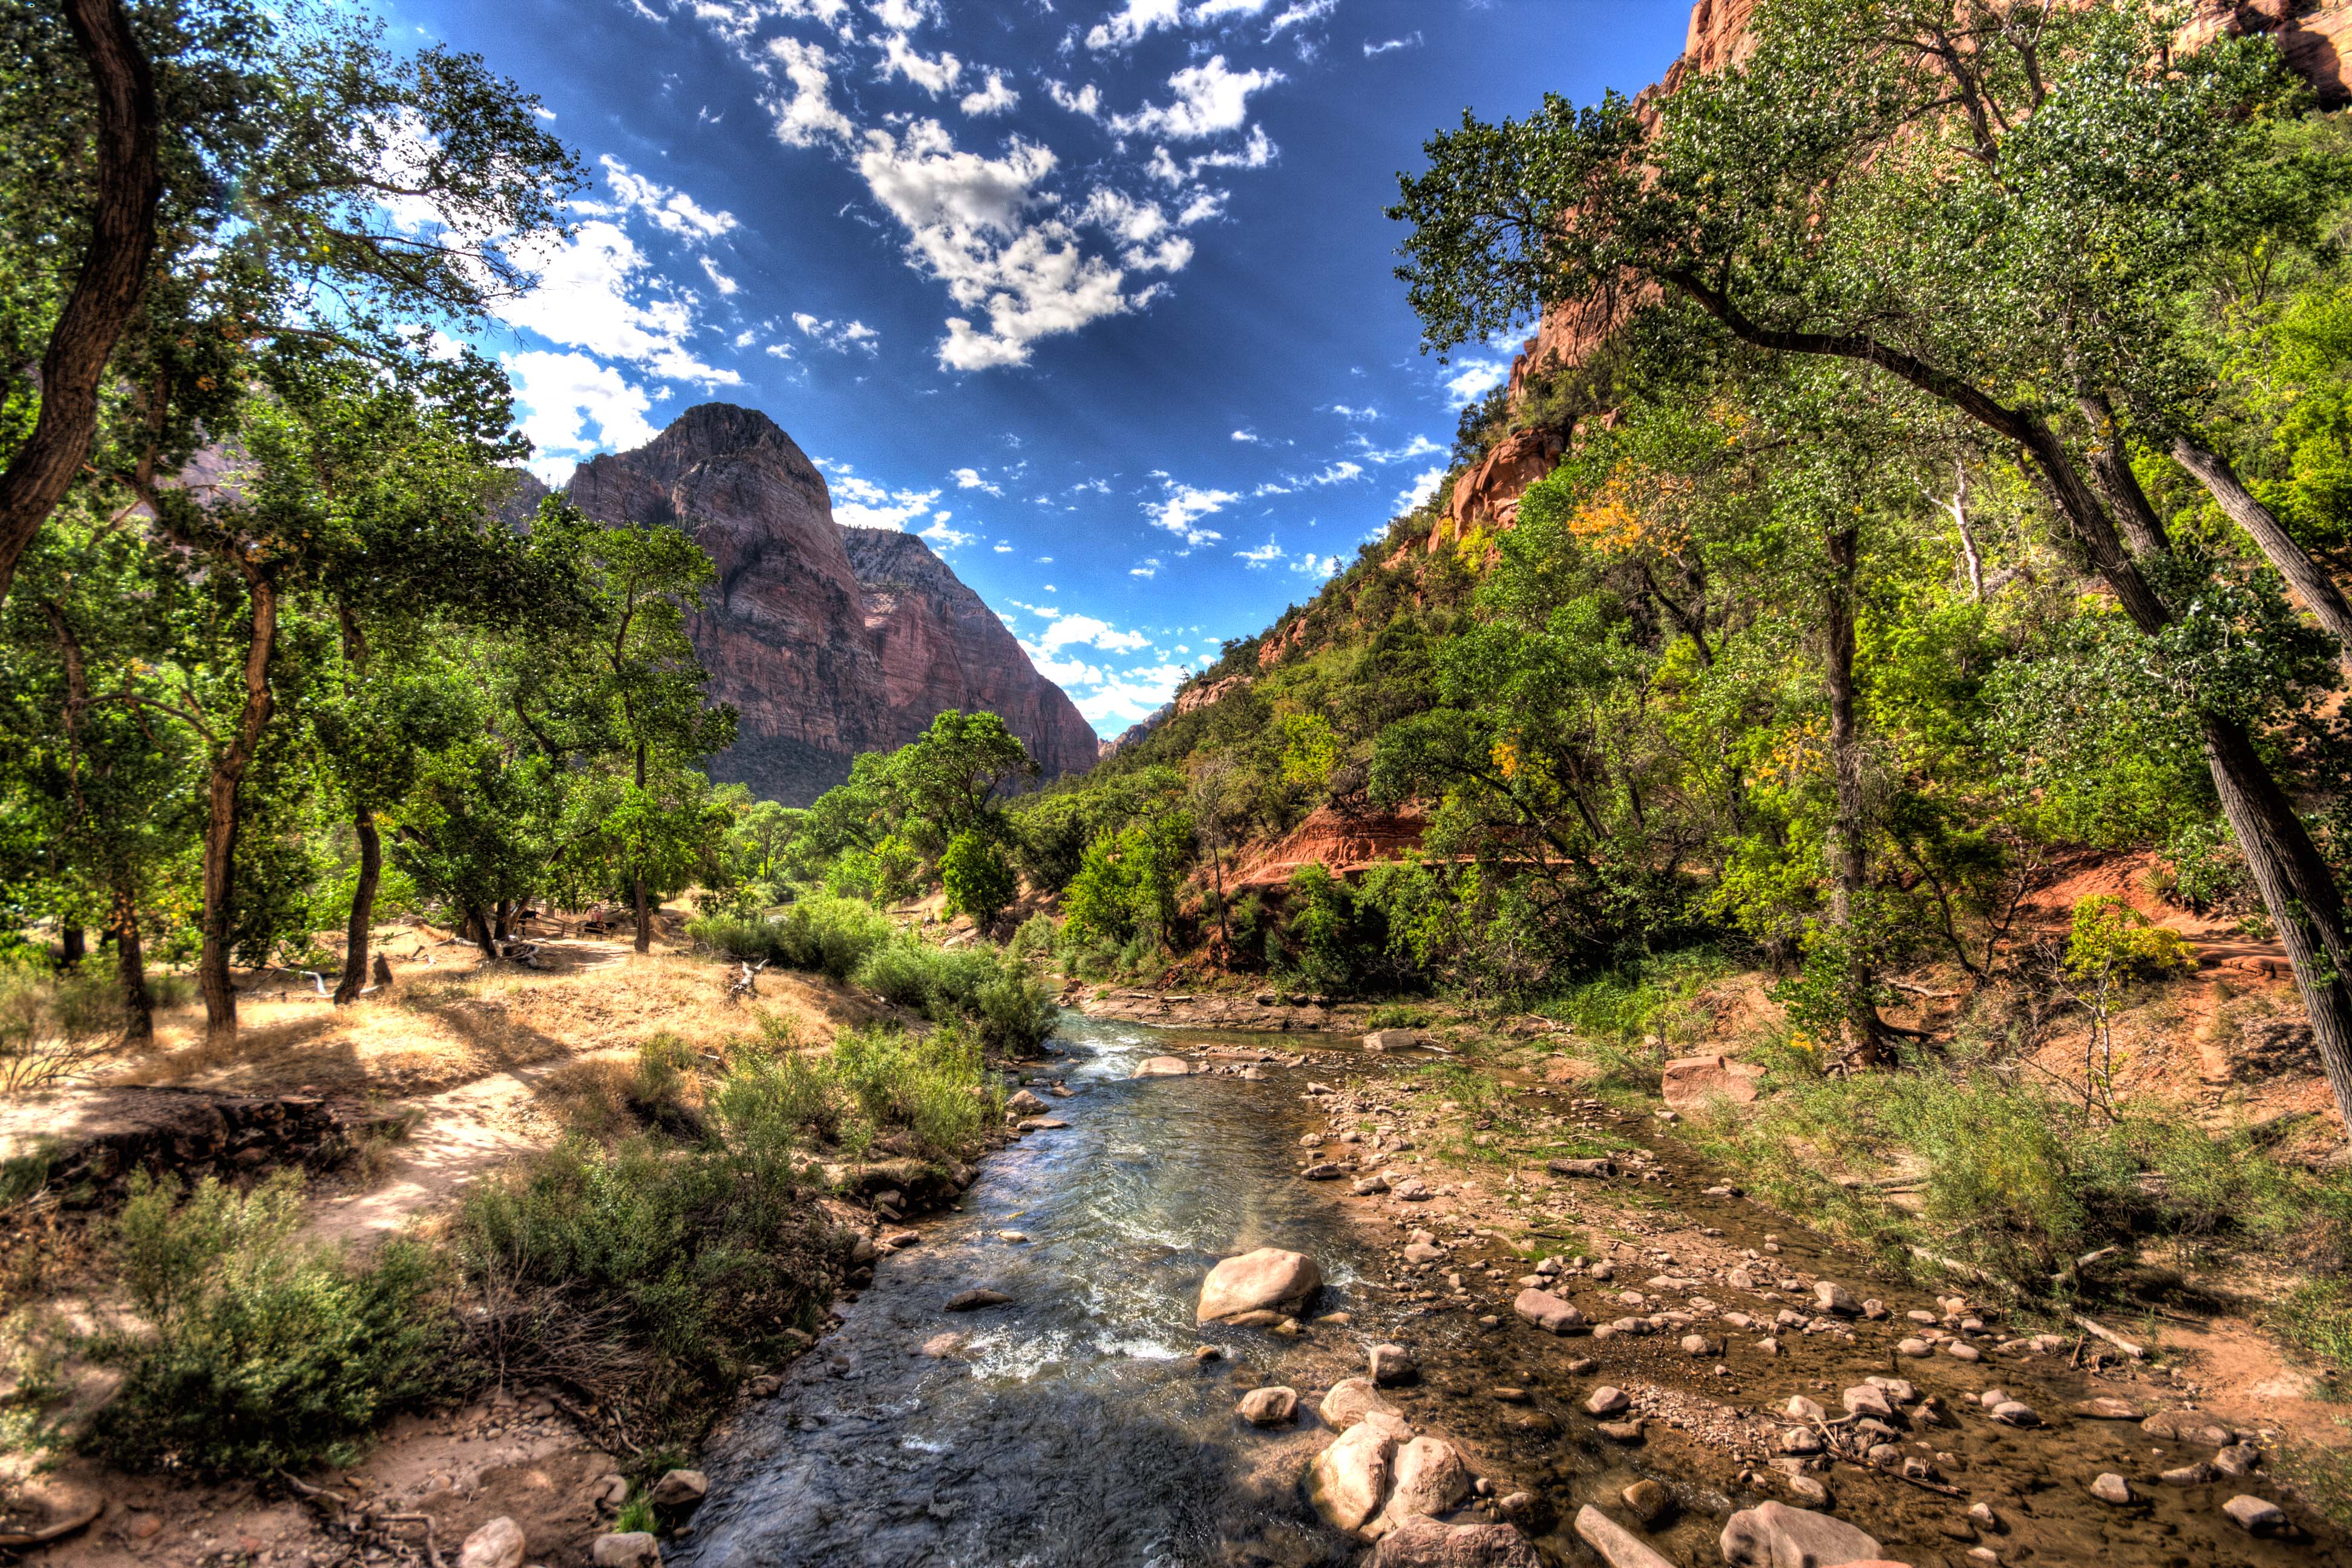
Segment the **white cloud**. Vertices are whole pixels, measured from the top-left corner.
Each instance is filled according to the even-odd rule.
[[[1154,577],[1164,563],[1158,558],[1146,558],[1136,566],[1129,570],[1130,576],[1147,580]]]
[[[1273,561],[1284,559],[1286,553],[1271,537],[1265,545],[1252,549],[1234,551],[1236,558],[1244,561],[1253,570],[1261,569]]]
[[[1373,463],[1383,466],[1440,454],[1445,450],[1425,435],[1416,434],[1402,447],[1380,448],[1358,436],[1358,447],[1360,454]]]
[[[1508,362],[1494,361],[1470,361],[1463,362],[1444,382],[1447,392],[1457,402],[1469,402],[1507,382],[1509,373]]]
[[[1214,515],[1242,497],[1236,493],[1215,489],[1202,489],[1168,479],[1166,499],[1147,507],[1155,525],[1182,538],[1189,547],[1222,540],[1221,533],[1197,527],[1201,519]]]
[[[649,264],[625,232],[610,221],[596,219],[582,224],[574,238],[518,248],[518,259],[540,276],[538,285],[526,294],[497,305],[500,318],[562,346],[583,349],[604,359],[622,361],[669,380],[694,382],[707,386],[740,384],[740,374],[702,362],[685,344],[697,327],[691,295],[661,292],[646,279]]]
[[[1342,459],[1311,478],[1308,482],[1318,486],[1328,486],[1350,482],[1362,476],[1365,471],[1360,465]]]
[[[1269,42],[1289,28],[1316,21],[1331,15],[1337,6],[1338,0],[1297,0],[1275,18],[1266,36]]]
[[[1231,435],[1233,442],[1255,444],[1263,444],[1263,439],[1254,432],[1246,429],[1235,429]]]
[[[1148,174],[1173,186],[1181,186],[1199,179],[1203,169],[1260,169],[1269,164],[1278,151],[1261,126],[1252,126],[1248,139],[1240,148],[1193,156],[1179,163],[1164,146],[1156,146],[1144,169]],[[1222,192],[1214,197],[1220,207],[1225,196]]]
[[[1097,677],[1089,689],[1072,694],[1072,700],[1083,715],[1099,728],[1107,725],[1120,728],[1142,720],[1171,700],[1176,687],[1193,672],[1187,666],[1164,663]]]
[[[1412,511],[1429,500],[1436,492],[1444,478],[1445,470],[1442,465],[1431,467],[1416,476],[1407,487],[1399,493],[1394,503],[1396,510],[1401,513]]]
[[[832,57],[820,47],[785,36],[773,39],[768,46],[768,55],[783,76],[783,87],[773,89],[761,100],[773,117],[776,135],[790,147],[808,147],[831,139],[845,141],[855,133],[853,124],[831,102],[829,68]]]
[[[919,531],[918,536],[930,542],[934,548],[942,551],[952,549],[973,542],[976,536],[956,529],[950,526],[950,513],[942,511],[935,513],[931,525]]]
[[[1123,8],[1089,30],[1086,38],[1087,47],[1097,50],[1130,46],[1152,31],[1178,25],[1181,10],[1181,0],[1125,0]]]
[[[1336,555],[1318,557],[1311,552],[1291,562],[1288,570],[1320,579],[1327,579],[1336,574],[1340,569],[1340,562]]]
[[[1334,403],[1330,411],[1351,422],[1377,420],[1381,415],[1377,407],[1368,406],[1360,409],[1344,404]]]
[[[1001,497],[1003,494],[1001,487],[986,480],[972,467],[962,467],[951,471],[951,476],[955,479],[960,489],[973,489],[980,490],[992,497]]]
[[[1059,79],[1050,79],[1045,83],[1049,97],[1056,105],[1068,111],[1091,119],[1099,117],[1101,110],[1101,96],[1098,89],[1094,83],[1087,83],[1074,91]]]
[[[1134,653],[1149,647],[1150,639],[1140,632],[1118,630],[1101,620],[1088,615],[1062,613],[1052,617],[1052,622],[1034,644],[1024,644],[1050,655],[1071,647],[1085,646],[1112,653]]]
[[[894,490],[854,474],[845,465],[835,465],[829,483],[834,500],[834,518],[841,526],[900,530],[908,521],[930,512],[941,491]]]
[[[1156,202],[1140,201],[1105,186],[1093,190],[1079,220],[1095,225],[1126,244],[1120,254],[1123,264],[1137,270],[1181,271],[1191,261],[1194,249],[1190,240],[1169,234],[1170,221]]]
[[[1013,548],[1010,543],[1000,541],[992,547],[994,553],[1011,553]]]
[[[704,256],[698,258],[702,269],[722,296],[730,296],[738,292],[740,286],[737,281],[722,272],[709,256]]]
[[[1007,83],[1002,72],[992,70],[988,73],[985,86],[968,94],[961,100],[960,107],[965,116],[978,118],[1004,112],[1016,105],[1021,95]]]
[[[1177,141],[1202,140],[1240,130],[1247,120],[1247,97],[1286,79],[1280,72],[1260,69],[1234,73],[1226,65],[1223,55],[1214,55],[1205,64],[1179,70],[1167,80],[1176,98],[1167,106],[1147,106],[1134,114],[1113,117],[1112,127],[1121,134],[1153,134]]]
[[[531,350],[501,356],[501,362],[513,384],[521,414],[517,425],[537,450],[531,468],[551,485],[562,483],[577,461],[597,450],[627,450],[645,445],[656,433],[644,417],[651,405],[647,393],[625,381],[619,372],[579,352],[557,353]],[[590,440],[585,426],[595,425],[596,438]]]
[[[936,58],[927,58],[916,51],[904,33],[894,33],[884,40],[884,56],[877,68],[877,79],[887,81],[895,76],[903,76],[934,98],[954,87],[961,74],[961,64],[953,54],[943,52]]]
[[[879,333],[855,319],[844,325],[830,319],[821,319],[809,312],[794,312],[792,319],[802,332],[823,348],[837,353],[846,354],[856,348],[872,355],[877,351]]]
[[[599,160],[606,172],[609,183],[624,209],[642,213],[666,232],[698,244],[719,237],[740,225],[730,213],[706,211],[688,195],[636,174],[609,154]]]
[[[1420,47],[1423,41],[1422,32],[1416,30],[1409,35],[1386,40],[1376,44],[1367,37],[1363,44],[1363,56],[1369,58],[1392,52]]]

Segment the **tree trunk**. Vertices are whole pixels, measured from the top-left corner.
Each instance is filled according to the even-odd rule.
[[[2176,461],[2196,476],[2232,521],[2243,528],[2321,627],[2338,639],[2340,663],[2352,674],[2352,610],[2333,580],[2288,534],[2271,512],[2246,490],[2226,458],[2181,438],[2175,441],[2172,451]]]
[[[1866,850],[1854,672],[1856,632],[1853,596],[1859,553],[1858,528],[1848,527],[1832,531],[1825,539],[1832,574],[1826,609],[1824,671],[1829,704],[1834,805],[1827,848],[1832,869],[1831,919],[1849,941],[1850,977],[1862,1000],[1848,1021],[1848,1055],[1855,1066],[1876,1066],[1882,1051],[1874,1009],[1868,1002],[1872,976],[1851,956],[1856,903],[1866,883]]]
[[[641,873],[633,878],[634,899],[635,914],[635,950],[640,954],[649,953],[650,941],[650,915],[646,881]],[[635,785],[641,794],[646,789],[647,774],[647,746],[641,740],[635,749]]]
[[[52,329],[39,370],[40,402],[33,431],[0,475],[0,599],[5,601],[16,564],[82,467],[94,440],[100,381],[113,348],[136,310],[151,266],[161,180],[158,152],[161,114],[151,71],[121,0],[66,0],[62,9],[96,87],[99,122],[89,235],[75,286]]]
[[[87,955],[87,939],[85,928],[79,921],[60,924],[60,967],[70,969],[78,967]]]
[[[247,579],[253,606],[251,630],[244,672],[245,701],[236,729],[228,745],[214,759],[208,788],[208,812],[204,839],[202,943],[198,967],[200,988],[205,1003],[208,1040],[217,1043],[233,1040],[237,1028],[236,1003],[230,975],[234,855],[241,819],[240,789],[275,706],[268,682],[275,642],[277,605],[274,583],[256,573]]]
[[[368,949],[382,863],[380,836],[371,810],[363,806],[355,810],[353,823],[362,856],[348,919],[346,953],[341,978],[333,996],[334,1006],[349,1005],[356,1000],[367,984]]]
[[[145,1045],[153,1041],[152,1000],[144,975],[142,948],[135,904],[127,883],[117,887],[110,926],[116,944],[118,977],[123,1000],[126,1043]]]
[[[499,955],[491,933],[491,927],[485,912],[479,904],[467,904],[465,908],[467,936],[473,939],[486,960],[495,960]]]
[[[2136,554],[2142,556],[2163,554],[2169,549],[2164,530],[2130,466],[2111,407],[2104,394],[2087,391],[2077,397],[2078,407],[2093,431],[2088,455],[2095,480]]]

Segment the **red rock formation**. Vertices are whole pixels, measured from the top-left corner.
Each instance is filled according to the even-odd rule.
[[[1515,522],[1519,497],[1530,485],[1550,474],[1566,447],[1559,432],[1546,427],[1517,430],[1455,482],[1448,513],[1430,533],[1428,549],[1433,552],[1480,527],[1508,529]]]
[[[1282,885],[1302,866],[1319,863],[1337,875],[1345,875],[1381,861],[1395,859],[1420,846],[1425,819],[1413,813],[1347,816],[1328,805],[1317,808],[1297,828],[1279,841],[1253,852],[1228,875],[1227,887],[1236,890]]]
[[[762,413],[717,402],[690,409],[644,448],[583,464],[568,486],[572,500],[604,521],[673,524],[688,530],[713,559],[719,579],[688,625],[715,696],[740,712],[739,744],[713,761],[712,774],[789,803],[804,804],[845,776],[855,754],[901,746],[946,708],[999,711],[1051,777],[1094,762],[1093,732],[1062,692],[1037,674],[1008,631],[919,539],[838,528],[824,478],[790,438]],[[861,574],[847,538],[873,570]]]
[[[1178,694],[1174,701],[1174,712],[1179,715],[1189,713],[1213,705],[1236,691],[1246,689],[1255,684],[1253,678],[1246,675],[1234,675],[1216,682],[1189,685]]]

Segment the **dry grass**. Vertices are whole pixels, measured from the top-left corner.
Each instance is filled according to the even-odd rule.
[[[200,1005],[158,1014],[156,1049],[121,1064],[115,1075],[124,1082],[243,1089],[313,1088],[363,1096],[399,1097],[428,1093],[501,1071],[614,1049],[633,1048],[650,1035],[667,1031],[696,1048],[715,1047],[752,1029],[752,1009],[726,998],[730,967],[682,951],[635,955],[626,943],[582,939],[542,947],[543,970],[485,963],[463,945],[425,948],[413,932],[394,927],[378,936],[394,956],[394,987],[339,1010],[298,982],[280,1001],[275,984],[240,1002],[240,1036],[226,1051],[205,1044]],[[803,1038],[824,1041],[841,1028],[870,1025],[892,1010],[838,988],[791,976],[767,975],[753,1005],[788,1019]],[[432,965],[404,957],[430,951]]]

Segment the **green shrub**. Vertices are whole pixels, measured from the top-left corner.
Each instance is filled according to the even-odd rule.
[[[402,1240],[387,1244],[363,1266],[296,1241],[302,1217],[300,1177],[284,1172],[243,1197],[208,1177],[183,1202],[178,1183],[134,1176],[130,1198],[109,1229],[110,1253],[145,1328],[103,1335],[91,1343],[93,1359],[123,1374],[118,1394],[96,1414],[85,1438],[91,1450],[126,1470],[182,1469],[214,1477],[351,1463],[363,1437],[391,1414],[423,1406],[463,1375],[451,1355],[453,1333],[441,1267],[425,1248]]]
[[[895,941],[871,950],[856,969],[852,979],[861,988],[893,1004],[920,1010],[925,1009],[929,998],[933,966],[929,956],[933,950],[916,941]]]
[[[1018,927],[1009,946],[1009,952],[1024,960],[1046,956],[1054,953],[1057,941],[1057,929],[1051,916],[1040,914],[1032,916]]]
[[[685,927],[689,939],[698,946],[740,961],[756,963],[782,956],[782,929],[777,922],[753,915],[718,913],[691,919]]]
[[[1055,1028],[1057,1006],[1047,988],[1024,974],[1007,971],[990,981],[976,994],[972,1019],[984,1047],[1008,1056],[1032,1055]]]
[[[984,929],[1019,894],[1013,868],[1003,851],[976,831],[968,830],[954,836],[940,856],[940,872],[950,915],[971,914],[978,927]]]
[[[859,899],[816,896],[792,904],[777,920],[776,959],[790,967],[823,973],[838,981],[847,981],[868,955],[899,936],[898,928],[888,916]]]

